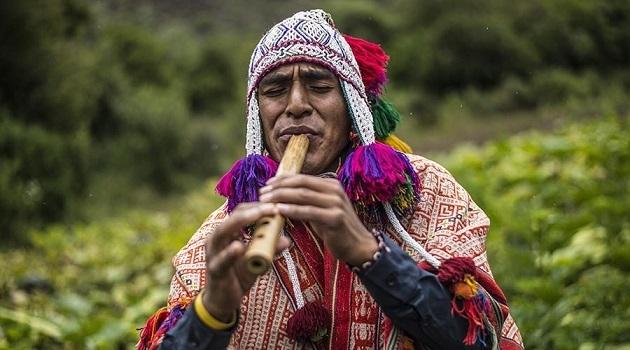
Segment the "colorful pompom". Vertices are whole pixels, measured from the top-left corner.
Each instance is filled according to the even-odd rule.
[[[394,131],[400,121],[400,114],[391,103],[382,98],[373,99],[371,108],[373,119],[374,131],[378,139],[385,139],[390,133]]]
[[[382,143],[376,143],[369,145],[363,145],[358,147],[347,156],[340,170],[338,177],[344,188],[346,193],[358,208],[359,214],[371,223],[378,203],[391,202],[395,209],[400,212],[404,212],[413,206],[418,197],[418,178],[408,159],[405,155]]]
[[[263,187],[268,179],[275,175],[278,165],[273,159],[261,155],[253,154],[237,160],[232,167],[218,182],[216,188],[217,193],[228,198],[227,210],[230,212],[239,204],[245,202],[258,201],[258,190]]]
[[[415,170],[409,161],[406,155],[400,152],[396,152],[401,162],[404,166],[404,170],[406,181],[401,187],[398,194],[393,198],[392,203],[399,216],[406,216],[413,209],[415,204],[419,198],[419,179]]]
[[[367,93],[372,96],[380,96],[384,85],[387,81],[386,67],[390,57],[384,52],[380,45],[358,38],[343,34],[353,53],[358,64],[362,79]]]
[[[166,307],[158,309],[152,316],[151,315],[140,332],[140,337],[138,342],[136,345],[136,350],[148,350],[155,341],[155,335],[163,321],[167,318],[169,313]]]
[[[409,153],[409,154],[413,152],[410,146],[395,135],[392,133],[387,136],[383,141],[384,143],[401,152],[405,153]]]

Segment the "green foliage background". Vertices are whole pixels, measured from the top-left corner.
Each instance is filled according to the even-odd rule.
[[[432,0],[300,1],[144,1],[30,0],[0,2],[0,234],[0,348],[29,348],[102,349],[131,347],[144,318],[165,301],[171,270],[167,262],[220,200],[212,195],[211,184],[243,151],[244,94],[250,50],[269,25],[300,9],[320,7],[330,11],[341,31],[380,42],[391,56],[388,96],[404,115],[399,133],[418,153],[436,158],[450,169],[492,218],[489,252],[495,275],[506,291],[529,349],[629,349],[630,302],[623,288],[629,284],[630,236],[629,209],[630,149],[627,120],[630,101],[630,1],[534,0],[525,2]],[[540,131],[510,136],[528,129]]]
[[[548,135],[533,133],[493,143],[481,149],[461,147],[442,161],[492,219],[489,243],[490,262],[496,276],[510,298],[514,316],[519,324],[530,349],[626,349],[630,344],[630,295],[625,291],[630,282],[630,218],[627,213],[630,206],[630,134],[627,120],[609,118],[595,122],[587,122],[573,125],[556,134]]]

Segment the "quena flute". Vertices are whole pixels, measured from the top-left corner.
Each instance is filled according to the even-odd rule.
[[[257,221],[255,230],[245,256],[247,269],[254,274],[259,275],[267,271],[271,265],[274,255],[276,246],[285,223],[285,218],[279,214],[271,216],[264,217]],[[293,135],[290,139],[277,171],[276,176],[281,175],[289,175],[298,174],[301,170],[309,145],[309,141],[307,135]]]

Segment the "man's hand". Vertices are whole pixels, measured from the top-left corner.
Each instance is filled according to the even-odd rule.
[[[333,255],[353,266],[357,266],[371,259],[378,248],[377,241],[365,227],[357,216],[351,203],[338,180],[300,174],[302,175],[282,176],[272,178],[260,191],[260,201],[266,203],[276,203],[280,214],[292,219],[302,220],[309,223],[315,232],[323,241]]]
[[[244,227],[254,223],[264,216],[276,214],[278,210],[274,204],[266,203],[243,203],[235,208],[228,218],[224,221],[208,239],[206,247],[207,281],[203,298],[203,304],[211,315],[223,322],[229,322],[235,310],[239,308],[243,296],[255,282],[257,276],[252,274],[246,269],[244,256],[246,249],[244,243],[239,240],[240,230]],[[285,237],[280,237],[276,252],[279,252],[289,246],[289,240]]]

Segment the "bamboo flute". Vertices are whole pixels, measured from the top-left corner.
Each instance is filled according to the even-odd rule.
[[[279,214],[261,218],[256,224],[255,230],[245,255],[247,268],[252,274],[260,275],[269,269],[273,260],[276,246],[285,223],[285,218]],[[309,141],[307,135],[293,135],[290,139],[282,159],[279,165],[276,175],[291,175],[300,173],[309,145]]]

